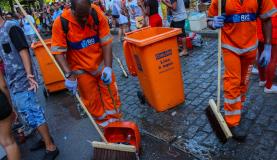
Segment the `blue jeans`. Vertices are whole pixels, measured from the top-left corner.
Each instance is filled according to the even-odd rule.
[[[14,97],[15,105],[19,114],[24,121],[31,127],[33,128],[37,128],[42,125],[46,123],[46,121],[43,108],[39,103],[37,96],[37,94],[32,91],[24,91],[26,92],[21,92],[14,94]]]

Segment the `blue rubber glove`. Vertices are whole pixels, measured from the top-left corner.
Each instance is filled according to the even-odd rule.
[[[213,19],[213,24],[212,25],[213,29],[218,29],[223,27],[224,26],[224,22],[225,18],[224,16],[215,16]]]
[[[269,63],[271,58],[271,54],[272,46],[269,44],[265,44],[264,47],[264,49],[260,57],[259,56],[259,61],[258,61],[261,67],[266,67]]]
[[[110,67],[105,67],[102,73],[101,80],[107,85],[111,83],[112,81],[112,68]]]
[[[78,82],[77,84],[77,79],[74,81],[67,79],[65,79],[65,86],[74,96],[76,94],[77,90]]]

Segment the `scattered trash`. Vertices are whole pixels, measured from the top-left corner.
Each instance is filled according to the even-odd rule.
[[[178,113],[175,111],[170,114],[173,116],[174,116]]]
[[[198,47],[202,47],[203,43],[203,40],[201,35],[193,32],[189,32],[189,36],[191,39],[193,47],[194,46]]]

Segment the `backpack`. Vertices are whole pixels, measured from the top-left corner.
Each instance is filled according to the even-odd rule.
[[[97,37],[99,34],[99,26],[98,28],[99,24],[99,21],[96,10],[93,8],[92,7],[90,15],[92,16],[94,23],[93,21],[94,28],[97,33]],[[67,43],[68,43],[68,39],[67,36],[69,29],[68,25],[69,21],[63,17],[61,16],[60,16],[62,27],[64,34],[65,32],[66,38]]]
[[[256,15],[259,15],[260,13],[261,8],[262,4],[262,0],[257,0],[258,6],[257,12]],[[220,13],[225,14],[226,8],[226,1],[228,0],[222,0],[222,12]]]

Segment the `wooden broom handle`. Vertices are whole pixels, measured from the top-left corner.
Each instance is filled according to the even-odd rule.
[[[221,33],[222,35],[221,29],[219,29],[218,38],[218,79],[217,94],[217,103],[218,111],[220,111],[220,105],[221,89],[221,57],[222,49],[221,44],[222,46],[221,37]],[[222,3],[221,0],[218,0],[218,15],[221,16]]]
[[[54,63],[64,78],[65,80],[65,76],[62,70],[56,61],[50,50],[39,33],[35,27],[32,22],[27,15],[26,11],[24,10],[22,6],[19,2],[18,0],[15,0],[21,11],[24,15],[31,26],[35,32],[39,39]],[[104,135],[93,118],[89,112],[88,111],[80,97],[77,92],[77,94],[75,95],[77,99],[88,116],[94,126],[104,142],[107,143],[109,143],[108,142]]]

